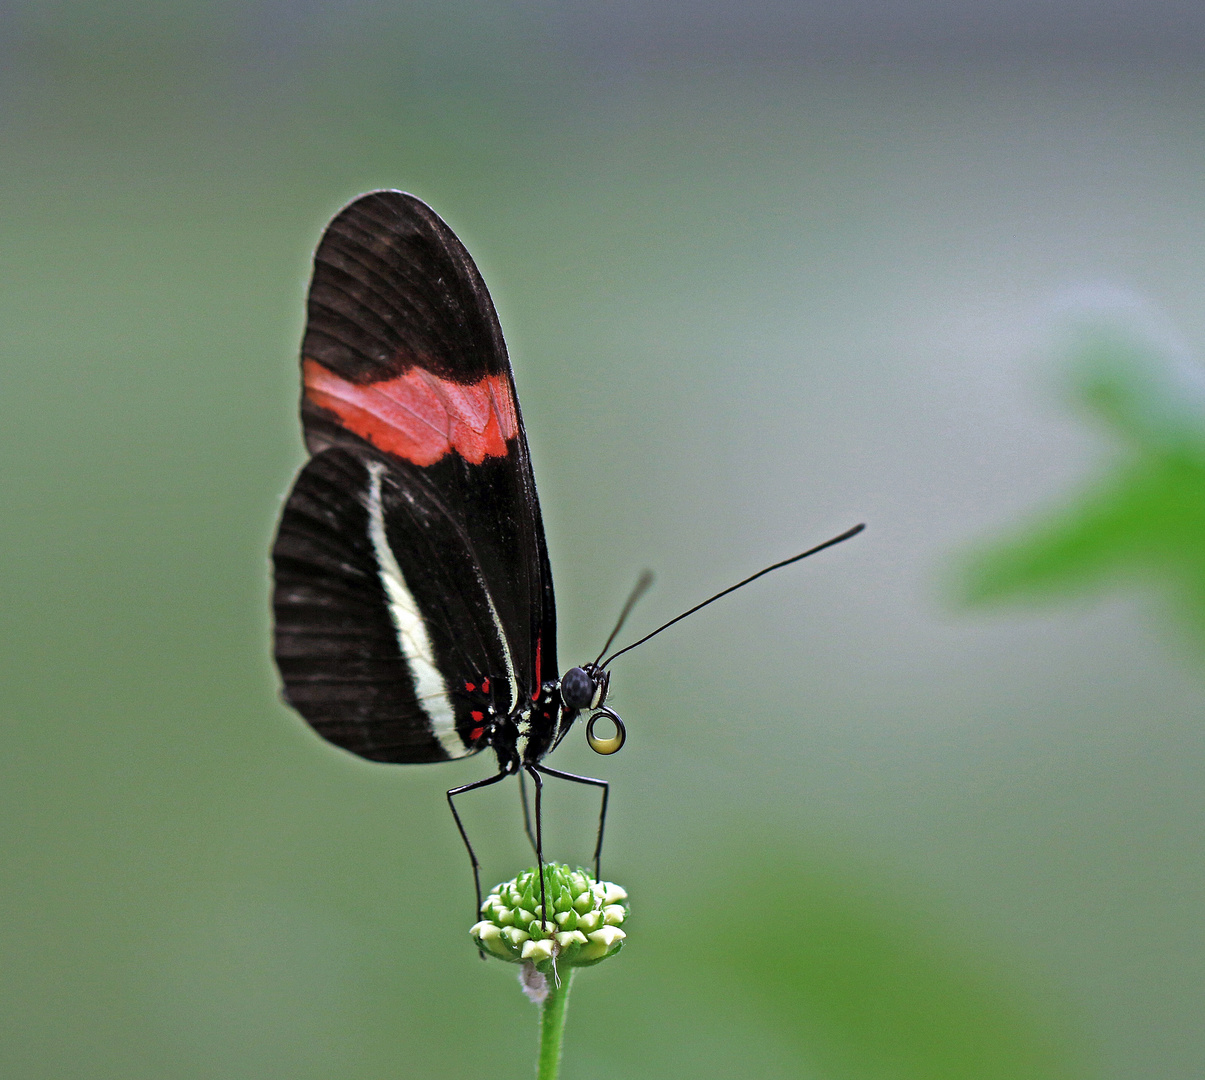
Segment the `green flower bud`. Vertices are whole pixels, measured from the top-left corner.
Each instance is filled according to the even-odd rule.
[[[554,977],[557,968],[590,966],[620,951],[627,936],[622,928],[629,910],[626,891],[611,882],[597,882],[583,869],[573,871],[561,864],[544,864],[544,886],[551,917],[544,921],[540,904],[540,878],[533,867],[512,880],[495,886],[480,907],[482,919],[469,930],[482,951],[501,959],[531,967],[544,976]]]

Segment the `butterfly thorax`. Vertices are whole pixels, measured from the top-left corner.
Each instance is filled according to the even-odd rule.
[[[537,763],[554,748],[577,715],[576,711],[566,709],[562,703],[559,690],[559,682],[549,682],[544,684],[539,693],[519,710],[500,723],[491,742],[498,756],[500,768],[512,771],[521,766]]]

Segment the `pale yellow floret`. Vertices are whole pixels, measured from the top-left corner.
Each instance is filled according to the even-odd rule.
[[[616,941],[621,941],[626,938],[626,934],[623,930],[613,926],[605,926],[589,934],[588,938],[590,942],[595,943],[601,942],[605,944],[608,951]]]
[[[518,947],[528,941],[530,935],[525,931],[517,927],[508,927],[501,931],[510,941],[514,947]]]
[[[521,958],[534,964],[540,963],[551,959],[557,948],[556,942],[550,939],[546,939],[541,941],[529,940],[524,943],[521,954]]]

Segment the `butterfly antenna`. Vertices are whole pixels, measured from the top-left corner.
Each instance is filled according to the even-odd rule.
[[[630,594],[624,606],[612,631],[594,663],[596,665],[609,648],[635,605],[653,583],[654,576],[651,570],[646,569],[641,574]]]
[[[604,668],[608,667],[616,658],[642,644],[668,628],[717,600],[747,585],[766,574],[792,564],[851,538],[864,530],[866,524],[860,524],[823,543],[792,557],[771,565],[714,595],[677,616],[638,640],[613,654],[599,665]],[[629,608],[625,608],[625,617]]]

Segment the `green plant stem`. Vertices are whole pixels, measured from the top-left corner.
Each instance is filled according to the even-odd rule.
[[[568,997],[575,968],[569,968],[564,976],[560,987],[550,980],[549,991],[541,1007],[540,1034],[540,1049],[537,1070],[537,1080],[557,1080],[561,1056],[562,1042]]]

